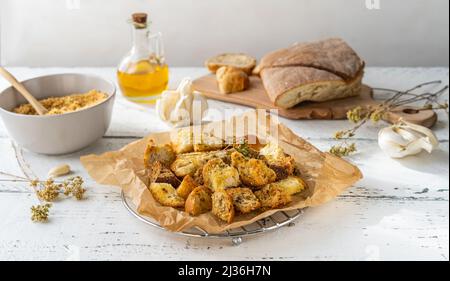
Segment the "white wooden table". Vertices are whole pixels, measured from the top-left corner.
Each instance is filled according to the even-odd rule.
[[[232,246],[229,240],[212,240],[182,237],[152,228],[131,216],[122,205],[118,188],[95,184],[84,172],[78,160],[81,155],[118,149],[124,145],[150,133],[170,129],[158,120],[153,109],[130,103],[118,94],[111,125],[105,137],[82,151],[64,156],[42,156],[23,150],[14,144],[0,121],[0,171],[20,176],[24,173],[44,179],[50,168],[61,163],[69,163],[77,175],[82,175],[86,181],[88,199],[80,202],[65,200],[54,204],[49,222],[44,224],[30,222],[30,206],[39,203],[26,182],[6,176],[0,176],[0,259],[5,260],[193,260],[306,260],[449,260],[449,122],[446,114],[440,114],[438,122],[434,129],[440,140],[441,149],[431,155],[423,154],[403,160],[393,160],[383,154],[378,147],[376,140],[378,129],[386,124],[370,125],[359,132],[357,142],[360,152],[349,159],[362,169],[365,177],[352,188],[332,202],[317,208],[307,210],[294,226],[286,227],[274,232],[247,239],[239,246]],[[448,85],[448,68],[367,68],[365,82],[372,86],[405,89],[425,81],[441,79]],[[321,149],[327,150],[334,142],[331,137],[334,132],[349,125],[346,121],[296,121],[280,119],[294,131]],[[115,81],[115,72],[113,68],[9,68],[20,80],[44,74],[67,72],[95,73]],[[205,73],[203,68],[173,68],[171,72],[171,86],[175,87],[184,76],[196,77]],[[238,108],[244,110],[248,108],[210,100],[210,107]],[[0,79],[0,89],[7,86],[4,80]]]

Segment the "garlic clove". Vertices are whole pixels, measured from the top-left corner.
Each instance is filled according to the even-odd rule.
[[[419,154],[423,149],[429,153],[438,147],[439,143],[434,133],[429,129],[425,127],[407,122],[401,121],[400,123],[381,129],[378,135],[378,143],[381,149],[391,157],[394,158],[402,158],[407,156]]]
[[[439,141],[433,131],[426,127],[411,123],[410,122],[402,121],[404,124],[416,132],[420,133],[424,135],[426,139],[426,141],[430,143],[433,149],[435,149],[439,147]]]
[[[175,107],[176,103],[179,98],[179,93],[175,91],[165,90],[162,94],[160,98],[156,101],[156,106],[155,108],[157,113],[161,120],[168,122],[166,121],[168,121],[170,117],[170,113],[171,109]]]
[[[51,169],[48,173],[48,177],[50,178],[54,178],[69,174],[71,171],[71,169],[69,165],[67,164],[64,164],[57,166]]]

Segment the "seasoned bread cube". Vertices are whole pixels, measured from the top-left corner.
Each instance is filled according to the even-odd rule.
[[[170,184],[174,187],[176,188],[180,185],[180,181],[174,174],[170,169],[163,167],[161,170],[161,171],[156,180],[157,183],[166,183]]]
[[[198,186],[190,193],[186,200],[185,209],[186,212],[194,216],[197,216],[203,213],[209,212],[212,208],[212,199],[211,197],[212,193],[209,188],[202,186]]]
[[[183,179],[181,183],[177,189],[177,194],[181,197],[185,199],[186,199],[193,190],[197,187],[197,183],[194,180],[190,175],[186,175]]]
[[[149,188],[152,195],[154,199],[160,203],[161,205],[175,208],[179,208],[184,207],[185,201],[182,197],[178,196],[174,187],[171,185],[167,183],[151,183]]]
[[[248,75],[243,71],[237,68],[229,67],[224,66],[218,69],[216,73],[216,77],[218,84],[219,91],[223,94],[228,94],[243,91],[249,87],[250,81]]]
[[[171,165],[171,170],[179,177],[183,177],[186,175],[194,175],[196,171],[200,168],[210,160],[214,158],[224,159],[229,158],[229,151],[225,150],[218,150],[220,151],[202,152],[195,152],[177,155],[176,159]]]
[[[240,185],[239,174],[235,168],[228,165],[218,158],[210,160],[204,165],[202,175],[203,173],[204,184],[208,187],[213,191],[217,191],[225,189],[231,187],[236,187]]]
[[[248,55],[240,53],[224,53],[226,54],[221,54],[214,57],[208,59],[205,63],[207,67],[212,73],[216,73],[219,68],[225,66],[229,66],[243,70],[246,74],[250,75],[253,69],[256,65],[256,59]]]
[[[283,149],[277,144],[273,142],[270,142],[260,150],[260,154],[270,168],[275,171],[277,176],[277,180],[281,180],[293,174],[295,167],[295,161],[292,157],[285,154]]]
[[[203,133],[200,137],[200,142],[195,142],[198,141],[194,139],[194,143],[193,147],[195,152],[204,152],[218,150],[223,148],[224,146],[224,142],[225,141],[220,138],[211,135],[209,134]]]
[[[221,190],[214,192],[212,196],[212,213],[218,217],[220,219],[228,223],[230,223],[233,221],[235,213],[232,197],[224,190]]]
[[[305,189],[306,185],[305,183],[301,178],[293,176],[291,176],[283,180],[275,182],[270,184],[272,187],[276,187],[280,188],[283,192],[285,192],[290,195],[293,195],[298,193]]]
[[[193,129],[190,127],[186,127],[188,128],[183,128],[178,130],[176,134],[175,140],[173,140],[172,144],[173,148],[177,154],[186,153],[192,152],[194,150],[193,147]]]
[[[235,210],[236,210],[243,214],[248,213],[249,213],[260,208],[261,204],[258,199],[254,194],[251,189],[247,188],[231,188],[226,190],[227,192],[232,198]]]
[[[231,160],[232,166],[236,168],[239,172],[240,178],[242,182],[246,185],[253,186],[261,186],[272,182],[276,180],[276,175],[274,171],[268,167],[263,160],[253,159],[249,158],[245,158],[241,153],[237,152],[233,152],[231,155]]]
[[[259,190],[254,192],[254,193],[259,200],[261,204],[261,208],[266,209],[273,209],[281,207],[288,204],[292,202],[292,198],[290,194],[286,192],[281,188],[270,184],[265,186]]]
[[[150,140],[146,148],[144,156],[144,163],[147,168],[151,166],[151,164],[157,161],[164,165],[164,166],[168,166],[174,161],[176,157],[175,152],[170,144],[160,145],[155,145],[154,140]]]
[[[180,185],[180,181],[171,170],[162,165],[159,161],[155,161],[157,162],[150,163],[148,168],[147,168],[150,173],[149,174],[149,184],[154,182],[159,183],[166,183],[170,184],[174,187],[176,188]]]

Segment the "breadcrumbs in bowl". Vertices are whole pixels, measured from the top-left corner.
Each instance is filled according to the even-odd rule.
[[[45,115],[54,115],[67,113],[76,111],[92,106],[101,102],[109,96],[105,93],[101,92],[97,90],[92,90],[86,93],[76,94],[59,97],[50,97],[45,99],[39,100],[41,103],[48,111]],[[12,110],[15,113],[29,115],[37,115],[37,113],[33,107],[28,103],[20,105]]]
[[[89,145],[102,138],[109,126],[111,121],[116,90],[114,84],[97,75],[76,73],[65,73],[61,74],[53,74],[37,77],[22,81],[25,88],[50,111],[44,116],[38,115],[16,89],[9,87],[0,92],[0,116],[10,137],[21,147],[33,152],[54,155],[75,152]]]

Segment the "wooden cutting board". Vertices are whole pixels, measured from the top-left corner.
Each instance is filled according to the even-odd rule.
[[[369,86],[363,85],[362,90],[359,96],[324,102],[305,102],[291,109],[284,109],[276,107],[269,98],[259,77],[255,76],[250,76],[250,87],[245,91],[229,94],[223,94],[219,92],[215,75],[208,75],[199,78],[193,81],[194,89],[200,92],[205,96],[209,98],[263,109],[277,109],[280,116],[292,119],[346,119],[346,115],[347,111],[358,106],[364,107],[377,105],[379,103],[373,99],[373,91]],[[436,113],[431,110],[417,112],[412,108],[402,108],[401,111],[391,112],[388,115],[388,121],[392,123],[397,121],[400,117],[407,121],[431,127],[436,121]]]

